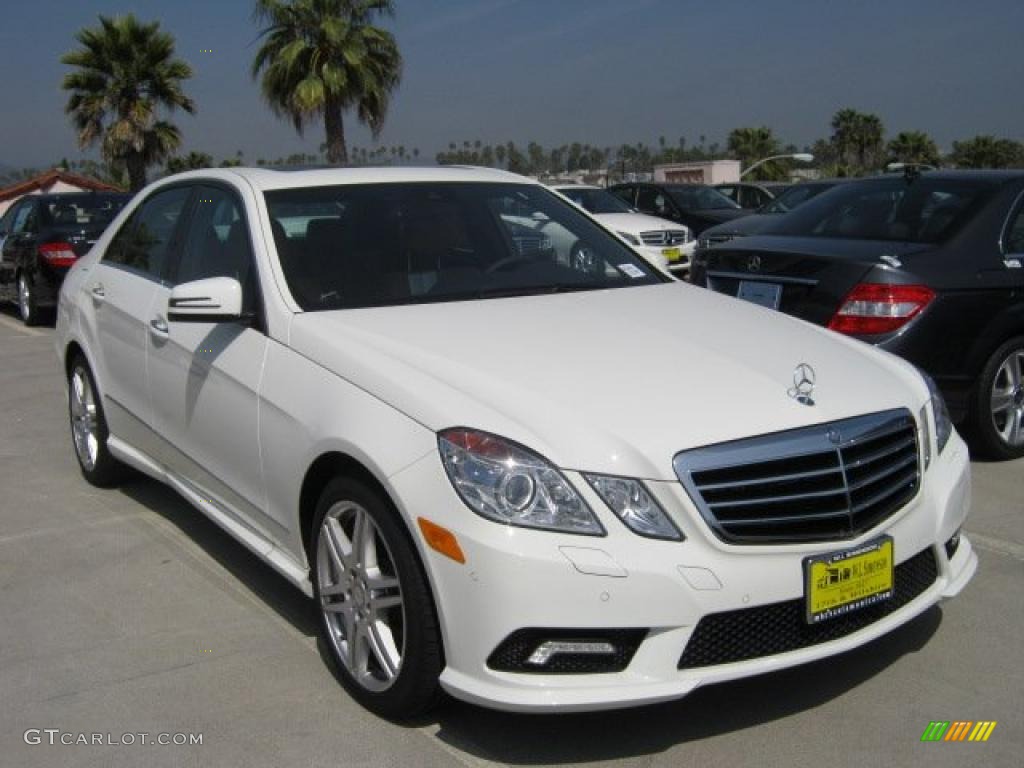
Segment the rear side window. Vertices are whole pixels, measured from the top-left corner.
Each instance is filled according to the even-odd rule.
[[[799,207],[765,231],[782,235],[929,243],[938,242],[950,236],[989,196],[993,187],[990,183],[980,181],[921,177],[913,180],[899,179],[841,185]]]
[[[186,187],[177,187],[156,193],[141,205],[115,235],[103,257],[104,262],[126,267],[146,276],[159,279],[163,276],[175,231],[192,189]]]
[[[1016,211],[1012,216],[1005,231],[1003,246],[1005,253],[1017,255],[1024,254],[1024,204],[1018,206]]]

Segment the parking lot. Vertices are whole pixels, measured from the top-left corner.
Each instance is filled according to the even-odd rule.
[[[421,722],[400,726],[380,720],[356,706],[328,673],[317,646],[313,607],[291,586],[168,489],[141,478],[113,492],[94,489],[81,480],[67,434],[62,383],[49,328],[24,329],[7,308],[0,316],[0,728],[3,766],[161,765],[404,766],[511,764],[720,765],[1024,765],[1024,463],[974,463],[974,510],[967,527],[980,559],[978,575],[961,596],[866,648],[820,663],[741,682],[706,688],[679,702],[621,712],[540,717],[490,712],[452,701]],[[202,734],[201,746],[25,743],[28,729],[53,729],[72,734]],[[987,743],[920,743],[921,734],[931,720],[995,720],[998,724]]]

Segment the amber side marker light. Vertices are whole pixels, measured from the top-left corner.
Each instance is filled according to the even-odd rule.
[[[433,549],[459,563],[464,564],[466,560],[454,533],[420,516],[417,520],[420,529],[428,545]]]

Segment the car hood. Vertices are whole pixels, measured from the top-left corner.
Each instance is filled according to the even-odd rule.
[[[562,468],[665,480],[673,479],[672,457],[680,450],[903,406],[916,409],[927,400],[927,389],[909,365],[888,354],[781,314],[680,283],[591,292],[296,314],[289,329],[289,344],[297,351],[433,430],[462,425],[500,434],[534,449]],[[813,366],[818,377],[813,406],[802,405],[786,393],[793,385],[794,368],[802,362]]]
[[[593,214],[594,218],[608,228],[629,233],[637,236],[642,232],[652,231],[689,229],[684,225],[657,217],[639,213],[607,213],[605,214]]]
[[[719,208],[715,209],[705,209],[693,211],[691,213],[706,220],[720,223],[751,216],[751,211],[741,208]]]

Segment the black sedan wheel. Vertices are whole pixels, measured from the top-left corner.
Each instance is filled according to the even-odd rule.
[[[974,406],[973,425],[982,449],[992,458],[1003,459],[1012,459],[1024,456],[1024,338],[1017,338],[1006,343],[993,354],[982,373]]]

